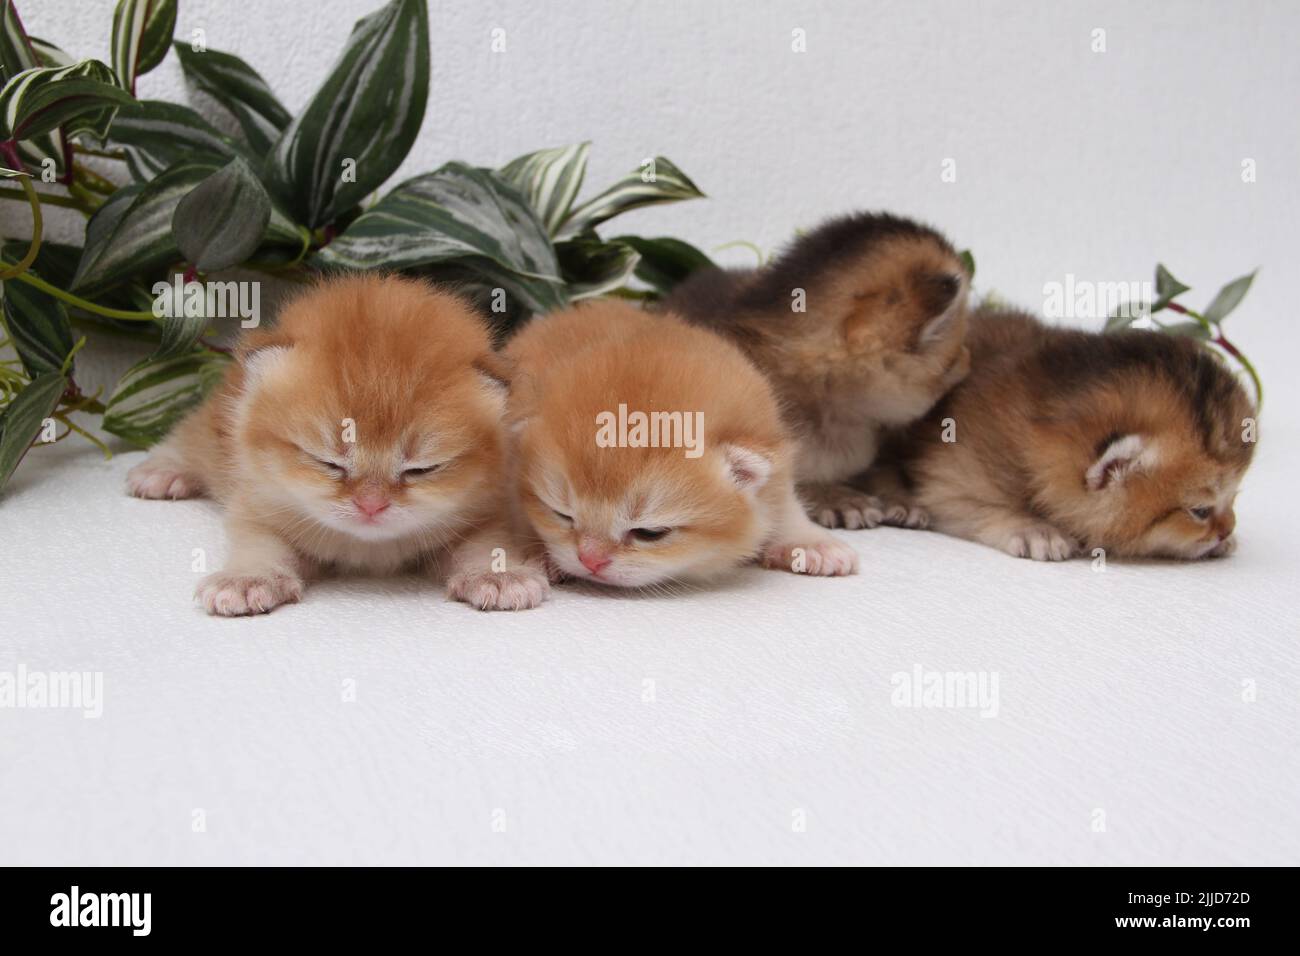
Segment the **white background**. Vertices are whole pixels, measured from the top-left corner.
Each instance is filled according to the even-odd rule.
[[[979,287],[1038,308],[1047,281],[1147,279],[1157,259],[1194,287],[1193,304],[1256,265],[1262,272],[1231,326],[1270,387],[1260,456],[1239,502],[1242,551],[1227,563],[1039,566],[948,538],[893,530],[844,533],[863,555],[863,575],[850,581],[815,581],[753,570],[720,588],[661,600],[564,591],[537,612],[488,617],[448,604],[419,580],[334,582],[300,604],[255,621],[210,621],[188,603],[193,548],[221,560],[219,517],[210,504],[133,502],[119,490],[133,454],[106,463],[75,445],[32,453],[0,503],[0,669],[95,669],[105,673],[105,715],[96,722],[73,712],[0,711],[0,860],[25,863],[310,862],[457,862],[1298,863],[1300,660],[1296,650],[1295,313],[1300,5],[1292,3],[498,3],[432,4],[433,87],[423,132],[398,178],[459,158],[491,166],[535,148],[593,139],[589,185],[599,187],[655,152],[675,160],[711,198],[629,215],[618,228],[687,238],[707,249],[740,238],[773,249],[797,228],[846,209],[884,207],[930,220],[977,254]],[[210,46],[244,55],[293,110],[307,101],[353,24],[373,2],[183,3],[177,35],[202,25]],[[891,707],[891,676],[922,668],[1000,673],[1000,716]],[[29,29],[79,56],[106,56],[112,2],[20,2]],[[180,74],[173,60],[140,82],[142,96],[175,96]],[[506,29],[507,53],[489,52],[494,27]],[[807,30],[807,53],[790,52],[792,29]],[[1242,159],[1257,160],[1258,182],[1241,182]],[[1090,52],[1093,29],[1106,29],[1107,53]],[[940,182],[943,159],[956,159],[957,183]],[[357,702],[341,703],[342,681],[357,680]],[[208,830],[193,833],[192,811],[202,808]]]

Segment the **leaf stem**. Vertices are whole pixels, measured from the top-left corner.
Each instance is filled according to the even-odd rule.
[[[32,239],[26,254],[18,263],[12,265],[0,272],[0,281],[11,279],[26,273],[34,262],[39,252],[43,234],[43,221],[40,200],[31,182],[31,176],[21,176],[20,180],[27,197],[32,213]]]
[[[121,310],[99,305],[65,291],[49,283],[30,272],[26,272],[14,277],[64,302],[91,313],[109,318],[131,321],[145,321],[156,322],[157,317],[151,312]]]

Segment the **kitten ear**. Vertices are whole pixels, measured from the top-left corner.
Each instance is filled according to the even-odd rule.
[[[1148,469],[1156,461],[1156,451],[1146,437],[1138,434],[1127,434],[1110,441],[1100,455],[1087,470],[1085,477],[1086,486],[1091,491],[1097,491],[1108,487],[1122,485],[1129,474]]]
[[[964,311],[967,287],[963,276],[947,273],[928,273],[917,280],[919,296],[931,317],[925,322],[918,337],[918,345],[923,348],[945,338]]]
[[[766,483],[771,474],[773,465],[771,459],[757,451],[740,446],[728,444],[722,448],[728,478],[741,490],[756,491]]]
[[[268,344],[258,347],[249,348],[246,344],[237,352],[237,360],[244,370],[244,381],[246,386],[256,384],[264,379],[270,370],[278,366],[290,352],[290,347],[285,344]]]

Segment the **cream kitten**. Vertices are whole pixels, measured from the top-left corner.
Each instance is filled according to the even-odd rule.
[[[958,255],[940,234],[915,222],[886,214],[859,213],[830,220],[794,242],[768,266],[748,271],[701,270],[672,292],[664,307],[727,336],[740,346],[772,383],[797,446],[796,480],[811,517],[827,527],[863,528],[885,523],[916,525],[925,521],[920,511],[865,493],[856,481],[872,462],[886,429],[904,426],[924,415],[967,372],[969,356],[963,345],[969,277]]]
[[[413,565],[448,563],[448,595],[483,609],[523,609],[541,603],[549,585],[540,568],[515,560],[521,553],[504,526],[502,417],[506,398],[485,328],[460,299],[419,283],[398,278],[359,275],[325,281],[288,304],[274,329],[248,334],[224,383],[127,475],[130,493],[143,498],[213,497],[225,508],[229,550],[226,568],[202,580],[196,595],[209,613],[228,616],[261,613],[301,597],[307,576],[325,568],[388,574]],[[503,554],[514,566],[501,568]]]
[[[791,476],[791,449],[768,384],[737,349],[718,336],[669,316],[652,316],[621,302],[594,302],[531,322],[511,341],[505,353],[516,369],[509,413],[517,431],[518,504],[556,573],[609,585],[635,587],[712,578],[756,557],[768,566],[821,576],[856,573],[856,552],[807,519],[796,497]]]

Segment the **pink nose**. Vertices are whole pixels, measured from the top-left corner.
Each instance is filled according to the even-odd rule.
[[[374,518],[388,508],[391,502],[384,495],[368,494],[353,497],[353,505],[368,518]]]
[[[597,574],[611,563],[608,555],[602,552],[596,551],[589,551],[585,549],[580,549],[578,557],[581,562],[591,573]]]

